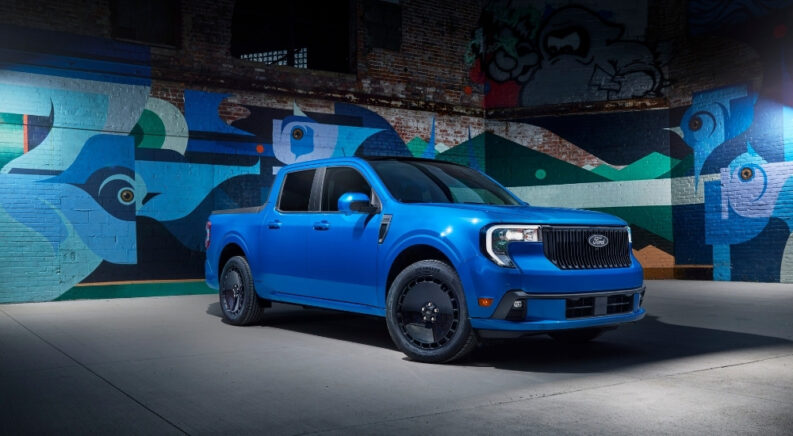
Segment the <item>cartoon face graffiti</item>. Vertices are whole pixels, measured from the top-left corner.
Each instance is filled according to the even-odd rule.
[[[476,39],[470,46],[479,53],[467,55],[468,61],[487,74],[487,86],[498,88],[511,82],[520,95],[512,104],[527,106],[584,101],[595,101],[658,96],[666,83],[661,67],[663,63],[654,49],[644,42],[626,37],[626,24],[609,21],[607,13],[572,5],[555,8],[548,6],[544,8],[528,3],[520,4],[504,1],[489,2],[480,19],[480,28],[475,31]]]

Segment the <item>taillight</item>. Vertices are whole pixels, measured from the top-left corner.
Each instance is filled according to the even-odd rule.
[[[211,237],[211,222],[207,221],[205,229],[206,229],[205,249],[206,247],[207,251],[210,245]]]

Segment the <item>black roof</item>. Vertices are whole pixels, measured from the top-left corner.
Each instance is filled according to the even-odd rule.
[[[425,158],[414,157],[398,156],[357,156],[367,161],[385,161],[392,160],[397,161],[416,162],[439,163],[454,165],[459,166],[465,166],[454,162],[442,160]]]

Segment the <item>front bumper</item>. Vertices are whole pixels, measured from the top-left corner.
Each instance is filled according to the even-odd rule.
[[[638,321],[644,317],[646,312],[642,306],[645,286],[638,288],[614,291],[543,294],[532,294],[517,290],[509,291],[504,295],[490,318],[471,318],[471,325],[484,337],[510,337],[561,330],[589,328],[605,328],[615,326],[622,323]]]

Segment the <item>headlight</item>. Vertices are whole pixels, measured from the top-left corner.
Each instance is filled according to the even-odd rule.
[[[514,264],[507,251],[509,244],[513,242],[541,242],[540,230],[540,226],[532,225],[497,225],[487,229],[485,236],[485,250],[490,259],[500,266],[507,267],[514,267]]]
[[[632,234],[630,226],[626,226],[628,241],[629,246],[632,246]]]

